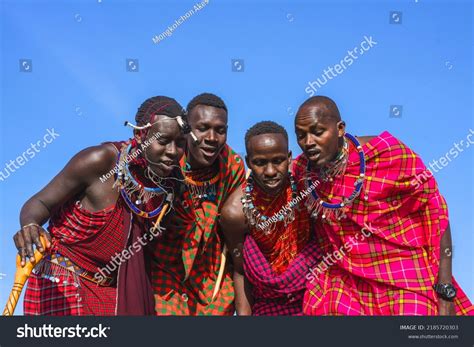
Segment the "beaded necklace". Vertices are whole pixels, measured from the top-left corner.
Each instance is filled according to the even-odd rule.
[[[295,219],[294,205],[287,209],[282,207],[278,213],[271,216],[267,216],[261,213],[257,208],[254,202],[253,195],[255,195],[254,188],[253,176],[251,173],[247,180],[247,184],[244,191],[244,195],[241,199],[243,207],[243,211],[250,225],[262,231],[266,236],[273,232],[276,227],[277,222],[284,222],[285,227]],[[297,187],[290,171],[289,173],[289,178],[290,184],[286,191],[287,199],[287,205],[297,197]]]
[[[307,199],[307,206],[313,218],[317,218],[320,213],[323,219],[329,218],[333,216],[339,220],[344,216],[343,208],[351,203],[360,195],[365,177],[365,156],[362,147],[357,139],[353,136],[346,133],[345,137],[353,143],[358,152],[360,163],[359,175],[354,184],[355,187],[353,192],[347,197],[342,196],[342,201],[339,203],[332,203],[325,201],[320,197],[315,188],[311,192],[312,199]],[[340,175],[344,174],[348,159],[348,149],[347,151],[345,160],[339,160],[340,165],[344,165],[344,170],[341,170],[333,165],[331,167],[332,176],[326,173],[326,180],[332,182],[336,171]],[[307,166],[306,181],[307,187],[311,187],[314,183],[317,186],[312,180],[309,173],[311,168],[309,160]]]
[[[218,169],[216,174],[213,175],[214,168],[212,167],[208,169],[202,170],[195,172],[191,171],[190,163],[186,163],[185,170],[183,170],[185,183],[190,191],[193,200],[197,200],[198,203],[204,201],[216,201],[217,193],[217,183],[220,177],[220,172]]]
[[[137,215],[148,219],[156,217],[162,210],[165,203],[171,203],[173,198],[173,193],[166,190],[163,186],[153,187],[146,187],[132,175],[129,168],[130,152],[132,145],[128,143],[128,146],[123,146],[118,156],[117,165],[118,170],[117,174],[117,178],[114,184],[114,187],[118,186],[121,195],[129,208]],[[159,206],[151,211],[146,211],[138,207],[137,205],[146,205],[153,197],[159,197],[160,201]],[[137,195],[135,202],[133,202],[133,195]]]

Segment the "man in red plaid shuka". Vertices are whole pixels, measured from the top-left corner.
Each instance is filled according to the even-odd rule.
[[[263,121],[256,124],[247,131],[245,138],[247,153],[246,161],[251,171],[246,183],[228,199],[222,211],[221,222],[228,245],[232,253],[234,264],[234,283],[236,294],[236,307],[238,315],[302,315],[302,304],[308,266],[317,260],[317,246],[310,238],[309,216],[305,207],[300,203],[302,199],[290,172],[291,153],[288,149],[288,135],[284,128],[272,121]]]
[[[310,315],[472,315],[474,311],[472,304],[454,280],[451,269],[452,249],[447,207],[433,176],[429,175],[421,159],[407,146],[386,131],[375,137],[355,137],[345,133],[345,124],[341,119],[337,106],[331,99],[321,96],[309,98],[299,109],[295,119],[297,141],[304,153],[294,161],[295,179],[305,187],[315,187],[307,201],[307,206],[314,218],[316,237],[321,248],[322,260],[311,268],[308,274],[308,286],[304,300],[304,313]],[[421,176],[421,183],[415,184]]]
[[[24,265],[27,260],[34,262],[33,245],[40,251],[48,253],[35,267],[27,285],[24,301],[24,314],[29,315],[152,315],[154,311],[153,294],[144,252],[146,244],[156,236],[154,232],[147,233],[149,224],[143,217],[151,218],[147,211],[158,209],[164,200],[164,195],[154,195],[148,192],[154,189],[158,192],[156,181],[162,187],[166,187],[166,177],[178,176],[177,165],[184,152],[185,139],[179,118],[184,114],[182,108],[174,99],[159,96],[148,99],[140,107],[136,116],[138,126],[133,139],[126,142],[108,143],[86,149],[77,154],[55,178],[42,190],[24,204],[20,217],[22,229],[13,237]],[[47,250],[43,249],[39,238],[41,233],[48,239]],[[50,235],[40,226],[48,222]],[[115,188],[123,177],[127,183]],[[142,186],[152,187],[145,195]],[[114,184],[114,174],[118,178]]]

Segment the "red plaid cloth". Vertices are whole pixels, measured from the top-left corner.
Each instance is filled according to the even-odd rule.
[[[306,314],[319,315],[426,315],[437,314],[438,297],[431,286],[437,281],[441,238],[448,224],[447,206],[433,177],[426,180],[419,188],[412,184],[417,176],[426,172],[426,168],[419,157],[401,142],[385,131],[363,146],[366,162],[366,178],[361,196],[350,205],[344,207],[346,218],[339,220],[334,219],[316,220],[315,228],[322,254],[327,258],[313,269],[305,296],[304,309]],[[351,143],[346,173],[330,182],[324,182],[317,187],[318,195],[333,202],[339,202],[342,196],[350,196],[359,173],[359,160],[357,151]],[[474,309],[465,294],[459,289],[455,302],[457,314],[470,314]],[[295,178],[301,184],[306,182],[307,168],[307,159],[302,155],[294,161]],[[338,260],[333,262],[329,255]]]
[[[58,252],[68,258],[75,264],[82,268],[95,273],[101,268],[105,268],[112,256],[123,250],[127,237],[123,227],[127,213],[120,198],[115,207],[110,207],[97,212],[90,212],[77,205],[75,201],[71,201],[53,213],[50,221],[49,230],[53,239],[53,245],[52,252]],[[60,281],[55,283],[32,274],[28,281],[24,302],[24,315],[115,315],[117,287],[103,287],[82,278],[71,279],[71,276],[67,270],[51,274]],[[37,267],[41,269],[41,262]]]
[[[155,310],[157,315],[232,315],[234,311],[234,294],[231,268],[226,266],[223,280],[217,296],[212,300],[213,293],[218,275],[223,247],[223,242],[219,233],[218,217],[220,208],[228,196],[243,183],[245,174],[242,160],[227,144],[218,158],[220,176],[217,186],[217,202],[203,201],[198,207],[194,207],[190,194],[186,192],[182,201],[175,204],[175,209],[172,213],[176,213],[183,227],[178,230],[167,230],[157,244],[154,251],[155,259],[152,271],[156,305]],[[185,164],[185,157],[181,162],[183,169]]]
[[[273,269],[259,248],[258,244],[251,235],[247,235],[244,245],[244,269],[246,277],[252,285],[252,291],[254,302],[252,309],[252,314],[258,316],[269,315],[267,316],[288,315],[302,315],[303,311],[303,297],[306,286],[306,276],[308,272],[308,268],[314,264],[318,257],[318,246],[314,241],[310,241],[306,246],[292,261],[285,271],[278,275]]]
[[[24,315],[30,315],[81,316],[85,315],[104,316],[115,315],[116,295],[116,287],[101,287],[87,280],[80,278],[73,279],[70,275],[64,273],[54,274],[59,282],[55,283],[47,279],[42,278],[37,275],[32,274],[28,280],[28,284],[24,300]]]
[[[97,212],[91,212],[79,206],[73,200],[66,204],[53,215],[48,229],[53,239],[58,241],[54,250],[67,257],[77,265],[84,269],[95,273],[100,268],[105,267],[116,253],[123,250],[127,239],[127,235],[123,229],[128,212],[123,201],[119,198],[116,205]]]

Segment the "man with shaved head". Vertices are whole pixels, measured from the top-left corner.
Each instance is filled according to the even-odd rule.
[[[294,162],[295,178],[302,189],[309,186],[316,187],[307,198],[306,205],[314,221],[316,236],[321,248],[322,260],[311,267],[307,275],[307,289],[304,300],[304,313],[310,315],[460,315],[473,314],[473,307],[452,276],[451,264],[452,250],[447,205],[439,191],[434,176],[426,174],[426,168],[419,156],[404,144],[386,131],[378,136],[355,137],[345,132],[346,126],[334,101],[325,96],[315,96],[304,102],[295,116],[295,129],[298,143],[303,152]],[[422,175],[428,179],[415,186],[410,182]]]

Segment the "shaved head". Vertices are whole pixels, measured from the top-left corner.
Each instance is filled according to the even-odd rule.
[[[295,130],[298,143],[300,147],[305,155],[315,168],[323,167],[328,164],[336,158],[344,142],[345,124],[342,120],[337,106],[333,100],[324,96],[314,96],[305,101],[299,108],[295,118]]]
[[[336,104],[333,100],[328,97],[324,96],[313,96],[305,101],[299,108],[295,118],[295,124],[298,117],[303,115],[312,116],[316,116],[320,119],[324,121],[331,121],[336,123],[341,121],[340,113]]]

